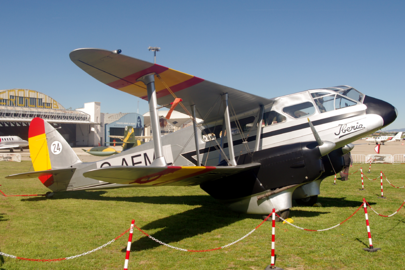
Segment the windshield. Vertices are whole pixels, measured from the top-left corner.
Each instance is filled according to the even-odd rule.
[[[334,87],[316,90],[311,91],[311,95],[313,98],[320,112],[322,113],[344,108],[357,105],[363,101],[364,95],[355,89],[351,87],[347,86],[337,86],[339,87]]]

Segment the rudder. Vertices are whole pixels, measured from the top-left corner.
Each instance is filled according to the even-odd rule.
[[[56,130],[48,123],[42,119],[37,117],[32,120],[30,124],[28,138],[31,160],[35,171],[40,171],[56,169],[61,169],[70,167],[73,165],[81,162],[77,155],[66,141],[57,130]],[[45,186],[50,187],[54,182],[53,176],[51,174],[38,177]]]

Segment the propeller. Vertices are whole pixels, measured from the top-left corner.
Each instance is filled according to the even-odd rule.
[[[324,156],[328,154],[332,151],[333,151],[336,146],[336,144],[332,142],[326,141],[322,141],[322,140],[319,135],[315,128],[309,119],[307,117],[309,125],[316,140],[318,144],[318,148],[321,154],[321,156]]]

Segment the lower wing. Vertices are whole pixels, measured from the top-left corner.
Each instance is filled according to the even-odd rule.
[[[231,176],[238,173],[256,168],[261,165],[258,162],[249,164],[234,166],[167,166],[161,167],[145,166],[125,167],[119,166],[107,167],[88,171],[83,174],[86,177],[112,183],[123,184],[130,184],[142,186],[175,185],[182,186],[197,185],[207,181],[212,181],[221,178]]]

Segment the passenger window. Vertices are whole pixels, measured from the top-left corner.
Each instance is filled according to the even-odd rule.
[[[247,135],[246,132],[249,132],[253,126],[253,123],[255,119],[255,117],[251,116],[246,118],[245,118],[238,121],[232,121],[231,124],[231,129],[232,135],[237,135],[241,133],[239,128],[241,128],[243,132]],[[219,125],[204,129],[202,132],[202,136],[203,140],[207,142],[210,141],[214,140],[217,138],[221,138],[222,134],[222,125]],[[223,135],[225,138],[226,134],[226,129]]]
[[[272,125],[279,123],[284,122],[286,121],[286,117],[275,111],[269,111],[271,112],[266,112],[264,115],[264,121],[265,126]]]
[[[356,105],[357,103],[342,96],[338,95],[336,97],[335,104],[335,108],[338,109],[344,108]]]
[[[206,142],[215,140],[216,138],[214,133],[207,133],[209,134],[204,135],[206,134],[201,135],[203,136],[203,140],[206,141]]]
[[[310,102],[303,102],[305,103],[298,104],[291,106],[286,107],[283,109],[283,113],[284,112],[295,118],[300,118],[309,116],[315,113],[315,109],[314,105]]]

